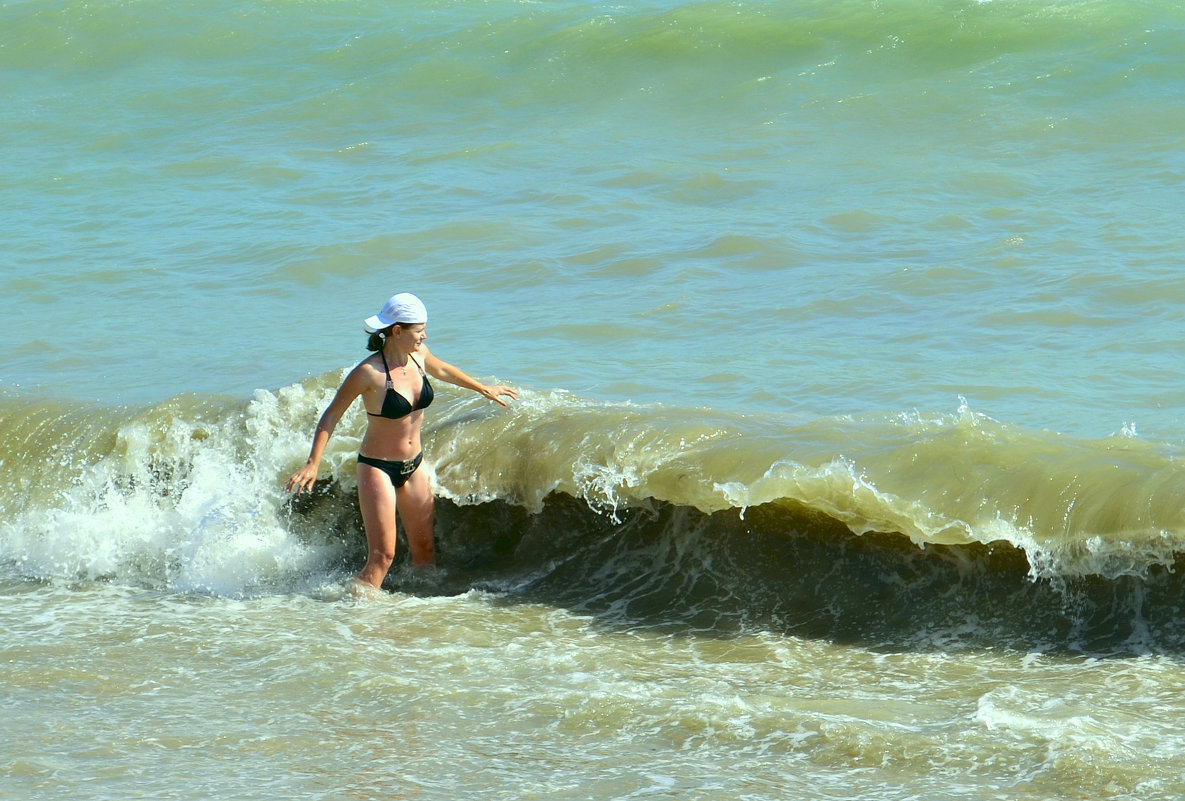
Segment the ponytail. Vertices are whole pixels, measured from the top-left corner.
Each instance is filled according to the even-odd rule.
[[[367,345],[367,350],[372,351],[377,351],[381,350],[385,342],[386,337],[390,336],[395,325],[379,331],[369,333]]]

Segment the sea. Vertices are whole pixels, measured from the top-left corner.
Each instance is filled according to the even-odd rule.
[[[1178,799],[1185,796],[1185,403],[1180,367],[1185,311],[1185,6],[1176,0],[169,0],[0,0],[0,799],[340,799],[646,801]],[[382,592],[358,594],[352,583],[366,556],[353,467],[367,417],[356,403],[331,439],[314,493],[291,498],[283,482],[306,458],[315,422],[349,369],[367,355],[362,320],[405,290],[426,301],[431,351],[483,381],[515,386],[521,397],[505,408],[442,381],[424,423],[425,464],[437,495],[437,567],[412,568],[403,545]]]

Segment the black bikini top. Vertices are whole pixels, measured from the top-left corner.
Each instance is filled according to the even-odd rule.
[[[371,416],[377,416],[390,419],[398,419],[408,416],[414,411],[426,408],[430,405],[434,397],[434,392],[421,365],[409,356],[419,369],[423,377],[423,381],[418,400],[414,406],[404,397],[394,389],[385,355],[381,349],[380,350],[386,376],[386,392],[380,414],[367,413]]]

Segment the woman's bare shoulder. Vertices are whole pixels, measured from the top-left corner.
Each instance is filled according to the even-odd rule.
[[[380,361],[380,355],[377,351],[369,354],[356,364],[352,371],[367,370],[377,372],[381,372]]]
[[[433,355],[426,344],[421,344],[416,355],[417,360],[422,364],[425,370],[431,371],[435,370],[437,365],[441,364],[441,360]]]
[[[364,358],[353,367],[347,375],[343,382],[343,387],[348,385],[361,391],[377,383],[383,383],[383,372],[377,352]]]

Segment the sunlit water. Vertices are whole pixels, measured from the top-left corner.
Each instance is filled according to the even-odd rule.
[[[1185,11],[1169,2],[1043,0],[733,3],[135,3],[0,4],[1,129],[0,225],[0,529],[1,795],[17,798],[750,798],[1172,799],[1182,795],[1180,565],[1185,514],[1177,360],[1183,276],[1180,67]],[[524,400],[505,411],[443,386],[425,424],[426,460],[440,495],[439,571],[396,570],[383,596],[357,599],[348,588],[362,556],[352,463],[365,418],[355,409],[332,442],[317,498],[290,505],[279,480],[305,457],[313,423],[347,367],[364,356],[361,322],[395,291],[414,291],[428,302],[432,351],[476,375],[520,386]]]

